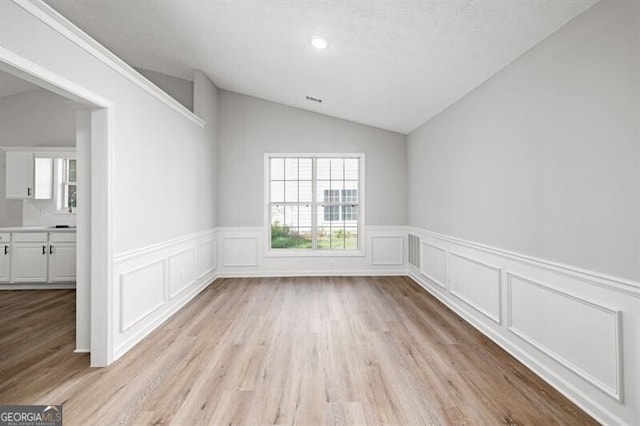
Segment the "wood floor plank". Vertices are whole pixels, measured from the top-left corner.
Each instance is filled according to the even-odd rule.
[[[75,292],[66,290],[42,291],[2,291],[0,297],[0,404],[64,404],[65,425],[120,424],[124,425],[277,424],[550,424],[581,425],[596,424],[593,419],[406,277],[330,277],[298,278],[268,278],[219,279],[111,367],[91,370],[87,354],[74,354]]]

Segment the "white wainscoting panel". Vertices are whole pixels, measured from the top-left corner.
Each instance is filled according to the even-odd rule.
[[[119,255],[114,260],[114,278],[116,282],[114,288],[115,311],[113,328],[114,361],[120,357],[195,296],[216,278],[215,246],[216,242],[216,229],[210,229]]]
[[[611,309],[596,303],[555,290],[547,286],[513,274],[508,274],[509,314],[508,325],[512,332],[595,385],[618,400],[622,399],[621,391],[620,338],[620,311]]]
[[[421,273],[434,283],[445,289],[447,288],[447,252],[445,248],[429,243],[422,241],[421,244]]]
[[[408,228],[408,232],[419,236],[421,241],[422,270],[407,264],[409,275],[425,289],[603,424],[640,424],[640,283],[556,263],[416,228]],[[448,283],[449,289],[443,289],[433,283]]]
[[[164,304],[166,300],[165,288],[166,282],[166,265],[164,260],[160,260],[120,274],[120,302],[121,306],[119,330],[123,332],[130,328],[131,326],[140,321]]]
[[[501,324],[501,269],[496,267],[472,258],[464,256],[455,252],[450,252],[450,287],[451,293],[498,324]]]
[[[197,265],[197,276],[199,277],[204,275],[210,272],[216,268],[216,240],[215,239],[211,240],[208,240],[203,243],[199,244],[196,249]]]
[[[194,281],[196,277],[196,248],[194,247],[179,252],[169,257],[169,299],[174,297],[183,290],[190,286]]]
[[[257,266],[257,259],[258,241],[256,237],[252,236],[225,236],[223,239],[223,266],[228,267],[253,267]]]
[[[404,261],[404,240],[402,236],[371,236],[371,265],[403,265]]]
[[[376,226],[370,225],[364,228],[364,245],[358,253],[331,252],[323,251],[319,253],[307,252],[294,253],[285,251],[274,252],[269,250],[268,236],[264,227],[218,227],[217,232],[219,265],[216,275],[224,277],[265,276],[289,276],[394,275],[406,275],[406,226]]]

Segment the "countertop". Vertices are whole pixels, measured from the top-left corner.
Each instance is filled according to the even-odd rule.
[[[44,226],[32,226],[28,227],[17,226],[13,227],[0,227],[0,232],[72,232],[76,233],[76,227],[70,228],[59,228]]]

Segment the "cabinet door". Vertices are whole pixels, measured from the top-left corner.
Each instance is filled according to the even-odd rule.
[[[53,199],[53,175],[54,163],[53,158],[34,158],[34,199]]]
[[[49,250],[49,282],[72,282],[76,281],[76,243],[50,243]]]
[[[10,151],[6,151],[6,198],[33,198],[34,194],[34,157],[32,152]]]
[[[7,242],[3,243],[0,243],[0,282],[3,283],[10,282],[10,271],[11,249],[10,244]]]
[[[22,243],[13,243],[11,250],[11,274],[13,282],[47,282],[48,246],[46,243],[36,242],[24,242]]]

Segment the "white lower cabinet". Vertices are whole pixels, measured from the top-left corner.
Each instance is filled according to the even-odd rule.
[[[38,282],[47,282],[47,270],[48,266],[47,247],[47,242],[14,242],[12,245],[11,262],[12,282],[20,283],[27,282],[35,283]]]
[[[48,234],[45,232],[27,232],[23,233],[12,233],[11,264],[11,281],[17,283],[38,283],[47,282],[48,256],[47,258],[48,240]]]
[[[10,282],[11,278],[10,274],[11,258],[11,249],[9,237],[7,237],[11,234],[7,234],[6,240],[2,238],[2,234],[0,234],[0,283],[5,283]]]
[[[64,242],[50,242],[48,264],[49,282],[68,282],[76,280],[76,243]]]
[[[23,283],[70,283],[76,281],[76,250],[75,233],[18,232],[13,232],[11,236],[11,243],[3,242],[0,233],[0,282]],[[3,280],[4,274],[8,277]]]

